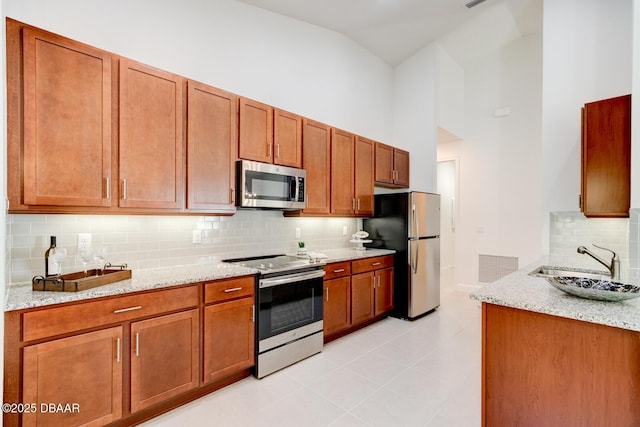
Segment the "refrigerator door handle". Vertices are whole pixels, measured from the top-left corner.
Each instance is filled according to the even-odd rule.
[[[413,274],[416,274],[418,270],[419,264],[419,241],[417,240],[411,240],[411,245],[416,244],[416,248],[411,255],[410,263]]]
[[[414,235],[410,237],[416,237],[414,238],[420,237],[419,228],[419,221],[417,221],[417,208],[415,203],[413,203],[412,206],[412,212],[413,234]]]

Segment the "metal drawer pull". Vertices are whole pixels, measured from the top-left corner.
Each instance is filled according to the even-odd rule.
[[[345,269],[336,269],[338,270],[333,270],[333,273],[340,273],[345,271]]]
[[[142,309],[142,306],[136,306],[132,307],[121,309],[114,310],[114,314],[138,310]]]
[[[326,300],[328,303],[329,299],[329,288],[325,288],[326,292]]]
[[[121,339],[119,338],[117,338],[116,347],[117,345],[117,353],[116,360],[119,364],[121,360]]]
[[[224,293],[228,293],[242,290],[244,288],[240,287],[235,287],[237,288],[232,288],[226,289],[225,288]]]
[[[125,179],[123,179],[123,200],[126,200],[127,198],[127,180]]]
[[[135,352],[136,356],[139,356],[139,333],[136,333],[136,339]]]
[[[255,323],[255,305],[252,305],[252,323]]]
[[[106,199],[110,199],[110,177],[106,177]]]
[[[375,266],[381,265],[381,262],[375,262],[370,265]]]

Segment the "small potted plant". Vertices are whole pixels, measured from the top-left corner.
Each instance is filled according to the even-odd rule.
[[[306,255],[307,253],[307,251],[305,247],[305,242],[303,241],[299,241],[298,244],[298,255]]]

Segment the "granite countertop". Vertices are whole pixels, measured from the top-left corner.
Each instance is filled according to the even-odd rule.
[[[590,300],[569,295],[553,287],[543,278],[527,275],[540,265],[546,265],[589,268],[601,270],[597,264],[587,264],[577,265],[573,262],[559,261],[545,257],[540,260],[470,294],[470,298],[478,301],[573,319],[631,330],[640,332],[640,298],[617,302],[610,302]],[[632,273],[626,270],[622,281],[626,283],[637,283]]]
[[[78,292],[53,292],[33,291],[31,283],[16,284],[8,286],[6,290],[4,311],[8,311],[40,307],[50,305],[124,294],[141,291],[158,289],[188,284],[256,274],[258,270],[218,261],[202,264],[132,271],[132,278]],[[319,252],[328,256],[327,262],[335,262],[391,254],[395,252],[391,250],[369,249],[365,251],[356,251],[352,249],[333,249]]]

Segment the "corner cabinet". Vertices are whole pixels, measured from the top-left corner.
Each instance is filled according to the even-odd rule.
[[[189,80],[187,86],[187,210],[198,211],[235,212],[235,162],[237,158],[238,112],[238,99],[235,95],[207,85]]]
[[[582,150],[581,187],[580,208],[586,217],[628,217],[630,205],[631,149],[631,95],[618,97],[585,104],[582,110]]]
[[[111,135],[111,90],[112,56],[106,52],[47,32],[25,27],[22,31],[23,86],[24,90],[23,155],[22,163],[23,179],[23,198],[18,194],[9,194],[12,203],[32,206],[45,205],[93,207],[111,207],[110,193],[112,144]],[[9,75],[15,58],[13,50],[9,55]],[[17,130],[11,116],[9,122],[9,134]],[[9,169],[13,167],[14,158],[9,155]],[[9,32],[15,32],[13,24],[8,22]],[[18,173],[21,169],[17,168],[10,173]]]
[[[119,137],[120,142],[119,153],[120,196],[119,207],[166,209],[181,209],[183,205],[183,139],[182,135],[183,123],[183,79],[176,75],[123,58],[120,62]]]

